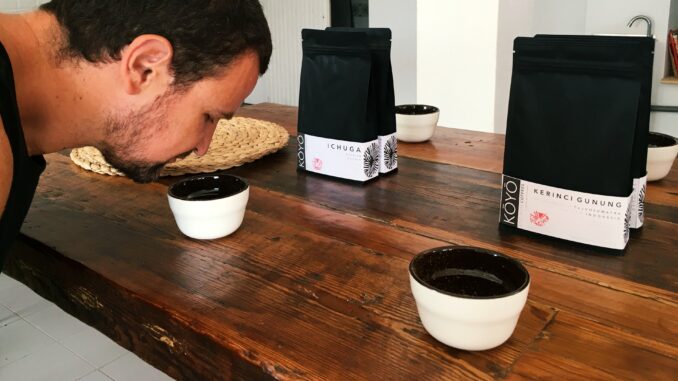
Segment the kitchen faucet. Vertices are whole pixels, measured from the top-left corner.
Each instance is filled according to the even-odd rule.
[[[653,23],[651,18],[647,16],[643,15],[639,15],[634,17],[629,21],[627,25],[628,27],[632,27],[634,23],[638,20],[642,20],[646,22],[647,24],[647,37],[652,37],[652,29]]]

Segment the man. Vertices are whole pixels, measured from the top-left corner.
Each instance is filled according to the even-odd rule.
[[[271,53],[270,31],[258,0],[222,0],[200,1],[191,0],[135,1],[101,0],[53,0],[34,12],[17,15],[0,14],[0,272],[6,252],[18,233],[30,205],[40,174],[46,165],[41,155],[69,148],[92,145],[100,149],[108,161],[138,183],[154,181],[164,165],[192,152],[202,155],[206,152],[219,119],[231,117],[255,86],[258,76],[266,71]]]

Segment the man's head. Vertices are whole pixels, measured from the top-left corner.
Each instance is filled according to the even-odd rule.
[[[108,161],[136,181],[145,182],[154,180],[165,164],[193,151],[203,154],[207,149],[218,120],[231,115],[254,88],[258,76],[266,71],[272,50],[270,32],[258,0],[216,0],[202,1],[180,0],[139,0],[131,1],[109,0],[54,0],[40,7],[55,16],[60,26],[61,46],[56,50],[59,64],[90,65],[106,68],[110,84],[106,98],[110,105],[97,122],[103,130],[103,139],[98,144]]]

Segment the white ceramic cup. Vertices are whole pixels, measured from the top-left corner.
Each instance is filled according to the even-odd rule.
[[[669,135],[653,132],[649,132],[649,144],[647,162],[647,181],[654,181],[662,179],[668,175],[673,165],[674,160],[678,154],[678,143],[677,139]]]
[[[230,235],[239,228],[243,220],[249,196],[249,184],[240,177],[224,174],[194,176],[173,184],[168,190],[168,196],[169,204],[179,228],[182,233],[191,238],[208,240],[220,238]]]
[[[425,105],[400,105],[396,107],[396,136],[399,141],[414,143],[427,141],[432,138],[438,123],[440,111],[437,107]]]
[[[460,349],[474,351],[486,350],[499,346],[509,339],[515,328],[529,291],[530,279],[528,272],[520,262],[501,254],[478,248],[455,246],[450,246],[428,250],[417,255],[410,264],[410,282],[420,318],[426,331],[439,341],[449,346]]]

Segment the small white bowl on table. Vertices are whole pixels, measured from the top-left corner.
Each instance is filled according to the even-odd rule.
[[[649,148],[648,146],[647,169],[647,181],[655,181],[660,180],[668,175],[673,165],[675,159],[678,154],[678,139],[670,135],[654,132],[650,132],[648,138]]]
[[[507,341],[513,333],[526,302],[530,286],[530,276],[525,267],[518,261],[505,255],[480,248],[457,246],[448,246],[428,250],[416,255],[412,260],[409,267],[411,289],[422,324],[428,333],[442,343],[455,348],[472,351],[481,351],[497,347]]]
[[[187,236],[195,239],[210,240],[221,238],[230,235],[240,227],[244,218],[246,207],[249,197],[249,185],[246,180],[236,176],[224,174],[211,174],[194,176],[180,181],[169,187],[168,192],[169,204],[180,231]]]
[[[416,143],[428,141],[432,138],[438,123],[440,112],[438,108],[433,106],[417,104],[409,104],[396,106],[396,136],[399,141],[410,143]]]

